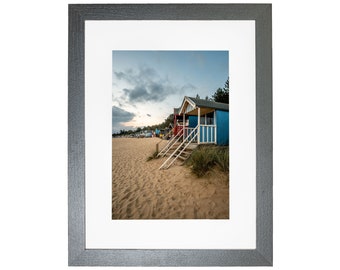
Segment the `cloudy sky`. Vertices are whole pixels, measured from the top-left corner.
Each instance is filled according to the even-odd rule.
[[[194,97],[198,94],[201,98],[210,97],[219,87],[223,87],[229,75],[229,55],[227,51],[112,51],[112,132],[115,133],[122,129],[126,130],[161,123],[169,114],[173,113],[173,108],[181,106],[184,96],[190,96]]]

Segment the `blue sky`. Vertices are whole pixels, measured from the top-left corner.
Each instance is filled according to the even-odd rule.
[[[222,87],[229,76],[229,55],[227,51],[112,51],[112,132],[118,132],[122,129],[126,130],[161,123],[169,114],[173,113],[173,108],[180,106],[185,95],[196,97],[197,93],[202,98],[211,97],[218,87]]]

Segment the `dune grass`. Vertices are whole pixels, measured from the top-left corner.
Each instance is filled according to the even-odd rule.
[[[190,167],[193,174],[194,174],[198,177],[202,177],[216,166],[223,172],[229,172],[229,146],[225,146],[199,145],[193,152],[188,160],[187,159],[186,165]]]
[[[216,157],[215,155],[216,160],[215,161],[218,166],[222,172],[229,172],[229,147],[220,147],[217,152]]]

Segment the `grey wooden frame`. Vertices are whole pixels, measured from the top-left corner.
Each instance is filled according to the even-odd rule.
[[[68,121],[69,130],[68,139],[68,232],[69,266],[76,266],[271,266],[273,259],[273,229],[272,154],[272,31],[271,4],[70,4],[69,9],[69,38],[68,81],[69,95],[68,108],[69,112]],[[256,249],[246,250],[206,250],[200,249],[186,250],[108,249],[85,249],[85,151],[84,116],[85,112],[84,101],[84,30],[86,20],[255,20],[256,24]]]

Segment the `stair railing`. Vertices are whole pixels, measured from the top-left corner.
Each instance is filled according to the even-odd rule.
[[[164,157],[174,144],[179,141],[179,139],[183,136],[183,132],[179,132],[181,133],[177,133],[174,137],[173,136],[163,149],[158,153],[157,157]]]
[[[182,153],[193,140],[197,137],[197,132],[196,132],[199,126],[197,125],[183,141],[176,149],[160,167],[159,169],[166,169],[170,167],[178,157],[178,156],[182,154]],[[173,156],[174,158],[166,168],[164,168],[167,163]],[[181,147],[183,147],[177,156],[174,157],[174,155],[178,152]],[[186,139],[186,138],[191,138],[188,142]],[[184,147],[182,146],[185,145]]]

